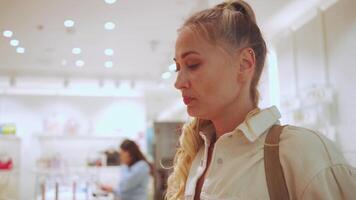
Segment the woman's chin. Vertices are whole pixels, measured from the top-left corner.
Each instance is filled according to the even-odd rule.
[[[206,117],[202,112],[195,108],[188,106],[187,108],[187,112],[190,117],[194,117],[203,119],[204,118]]]
[[[195,109],[189,106],[187,106],[187,112],[189,116],[193,117],[197,117],[197,113],[198,114]]]

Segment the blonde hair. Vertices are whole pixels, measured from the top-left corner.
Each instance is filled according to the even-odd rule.
[[[257,88],[264,64],[267,50],[266,45],[259,28],[256,23],[255,15],[251,7],[245,1],[239,0],[226,2],[219,4],[214,7],[196,13],[186,20],[182,27],[187,27],[193,30],[213,44],[219,45],[225,49],[234,51],[245,48],[251,48],[254,52],[256,63],[255,70],[250,87],[250,96],[256,107],[259,99],[259,94]],[[179,140],[180,146],[175,155],[173,172],[168,179],[168,187],[166,195],[166,199],[170,200],[183,199],[187,179],[191,165],[198,151],[203,144],[203,142],[199,134],[200,129],[212,121],[195,119],[185,125]]]
[[[194,118],[191,122],[187,123],[183,126],[182,134],[179,139],[180,146],[177,151],[175,156],[174,161],[173,173],[169,176],[168,181],[168,187],[166,195],[166,199],[173,200],[182,199],[184,194],[185,186],[189,172],[192,162],[200,148],[203,144],[203,141],[199,134],[199,131],[201,128],[211,124],[211,121]]]

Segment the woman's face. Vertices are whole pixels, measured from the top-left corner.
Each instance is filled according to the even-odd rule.
[[[183,28],[178,37],[176,42],[175,57],[178,72],[175,87],[181,91],[184,103],[186,104],[188,113],[191,116],[211,120],[218,116],[217,115],[225,113],[234,108],[232,105],[237,102],[241,89],[241,84],[239,80],[239,61],[232,55],[222,50],[222,47],[216,46],[210,43],[203,38],[198,36],[195,32],[188,28]]]
[[[132,160],[130,153],[127,151],[122,149],[121,148],[119,152],[120,154],[120,160],[122,163],[127,165],[131,163],[131,158]]]

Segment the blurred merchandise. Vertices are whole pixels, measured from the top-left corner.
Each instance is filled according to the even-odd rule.
[[[43,118],[43,132],[44,132],[51,135],[62,135],[63,133],[63,128],[65,120],[65,116],[61,113],[55,112],[53,112]]]
[[[77,120],[73,118],[69,118],[71,119],[68,119],[64,125],[64,134],[67,135],[78,135],[79,129],[79,124]]]
[[[16,136],[12,134],[8,135],[2,135],[2,129],[0,135],[0,191],[0,200],[20,200],[19,193],[20,195],[20,165],[21,139]]]
[[[61,156],[59,153],[56,153],[52,155],[46,155],[39,158],[36,163],[38,168],[51,169],[57,169],[63,167],[65,163],[65,161]]]
[[[109,195],[110,194],[100,189],[98,185],[94,191],[93,189],[92,196],[95,198],[101,198],[106,197],[106,199]]]
[[[118,168],[92,167],[68,167],[65,169],[53,169],[45,170],[41,169],[36,171],[36,200],[44,200],[48,199],[61,200],[67,200],[71,199],[80,200],[112,200],[114,199],[113,195],[105,192],[100,189],[101,181],[100,181],[105,175],[110,178],[111,182],[117,182],[116,173],[113,177],[112,173],[120,170]]]
[[[118,151],[116,150],[108,150],[104,152],[106,156],[106,165],[109,166],[116,166],[120,165],[120,156]]]
[[[92,154],[87,157],[87,166],[92,167],[98,167],[105,166],[106,164],[106,159],[105,155],[97,153],[98,154]]]
[[[119,166],[120,164],[120,158],[119,153],[117,150],[111,149],[110,149],[103,151],[104,152],[90,154],[87,158],[87,166],[93,166],[97,167],[106,166]]]
[[[13,162],[11,157],[6,154],[8,153],[0,153],[0,170],[11,170],[13,167]]]
[[[0,125],[1,134],[6,135],[15,135],[16,133],[16,125],[12,123],[8,123]]]

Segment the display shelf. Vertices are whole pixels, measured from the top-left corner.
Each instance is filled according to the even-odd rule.
[[[121,140],[122,138],[123,137],[117,136],[105,136],[81,135],[48,135],[42,134],[44,135],[37,135],[38,139],[43,140]]]
[[[119,166],[106,166],[96,167],[84,166],[82,167],[72,167],[54,168],[37,168],[33,170],[34,173],[39,174],[56,174],[66,172],[81,172],[96,171],[113,170],[117,170],[121,167]]]
[[[120,166],[105,166],[101,167],[77,166],[70,166],[72,167],[54,168],[37,168],[33,171],[36,176],[36,198],[39,199],[53,199],[53,194],[58,194],[59,199],[73,199],[74,195],[77,199],[85,198],[84,199],[96,200],[98,198],[94,198],[92,194],[97,187],[97,184],[101,182],[112,184],[117,183],[119,171]],[[107,199],[114,199],[112,198],[104,198]]]
[[[0,140],[5,141],[16,141],[20,142],[21,140],[18,136],[14,135],[6,135],[0,134]]]
[[[0,175],[8,174],[13,175],[19,175],[20,173],[19,169],[13,169],[9,170],[0,170]]]

